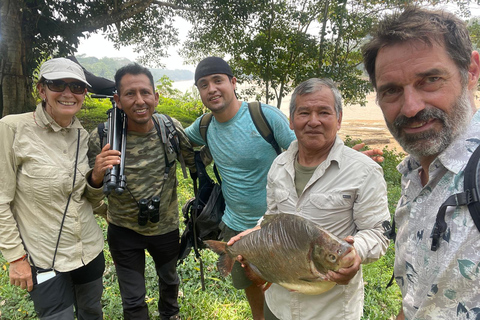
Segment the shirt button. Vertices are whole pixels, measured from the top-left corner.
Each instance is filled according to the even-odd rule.
[[[67,154],[67,150],[63,150],[63,154]]]

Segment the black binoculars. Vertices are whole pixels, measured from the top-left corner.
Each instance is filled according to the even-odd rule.
[[[159,222],[159,214],[160,196],[153,196],[150,200],[146,199],[142,199],[139,201],[139,205],[138,224],[141,226],[145,226],[149,219],[153,223]]]

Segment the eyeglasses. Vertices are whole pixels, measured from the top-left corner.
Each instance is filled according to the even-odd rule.
[[[72,82],[68,83],[62,80],[46,80],[45,83],[50,90],[54,92],[63,92],[66,88],[68,86],[70,90],[73,94],[82,94],[84,93],[86,88],[86,84],[82,82]]]

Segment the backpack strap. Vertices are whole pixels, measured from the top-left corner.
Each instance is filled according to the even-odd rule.
[[[106,122],[101,122],[103,123],[99,123],[97,127],[98,134],[100,139],[100,142],[101,150],[104,146],[104,138],[108,129],[108,123]]]
[[[165,147],[165,178],[167,177],[170,169],[174,162],[168,162],[167,153],[176,153],[178,159],[181,165],[183,174],[186,179],[187,177],[186,168],[183,156],[180,150],[179,143],[178,134],[176,130],[172,119],[168,115],[162,114],[154,113],[153,121],[158,135]]]
[[[207,146],[207,134],[208,126],[210,125],[213,115],[212,113],[205,113],[207,114],[203,114],[200,120],[199,130],[202,138],[206,144]]]
[[[282,152],[280,148],[273,135],[273,131],[266,118],[263,112],[260,102],[259,101],[248,103],[249,111],[253,122],[257,130],[260,134],[268,143],[272,145],[278,156]]]
[[[266,118],[261,107],[261,103],[257,101],[258,102],[252,102],[248,104],[249,111],[253,122],[257,130],[260,134],[268,143],[272,145],[278,155],[282,153],[280,148],[274,137],[273,131]],[[208,146],[207,139],[207,133],[208,127],[212,119],[212,113],[205,113],[200,120],[199,130],[202,138],[205,142]]]
[[[464,172],[464,189],[467,194],[467,198],[469,203],[467,205],[473,220],[478,230],[480,231],[480,146],[477,146],[475,151],[470,158],[468,163]]]
[[[432,243],[431,250],[436,251],[439,246],[439,242],[440,238],[447,229],[447,225],[445,221],[445,215],[448,206],[467,206],[474,222],[478,230],[480,231],[480,154],[480,147],[477,147],[475,151],[470,158],[464,170],[464,191],[450,196],[441,206],[437,214],[436,221],[432,234]]]

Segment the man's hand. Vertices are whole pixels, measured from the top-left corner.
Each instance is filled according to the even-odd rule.
[[[27,289],[29,292],[33,290],[33,283],[31,269],[30,265],[27,260],[21,260],[10,264],[9,270],[10,284],[18,286],[22,289]]]
[[[331,270],[328,271],[327,276],[329,280],[341,285],[347,285],[352,278],[356,275],[360,268],[361,263],[361,259],[357,252],[354,259],[354,263],[349,267],[340,269],[336,272]],[[351,236],[349,236],[344,240],[353,245],[355,239]]]
[[[107,143],[102,149],[100,153],[96,157],[95,164],[91,175],[90,184],[93,187],[98,188],[102,186],[105,173],[107,169],[112,169],[116,165],[120,164],[120,152],[116,150],[110,150],[110,144]]]
[[[235,242],[239,240],[246,235],[256,230],[258,230],[262,227],[258,226],[253,227],[255,228],[248,229],[231,238],[227,243],[227,245],[233,245]]]
[[[256,230],[258,230],[262,227],[258,226],[253,227],[255,228],[248,229],[231,238],[227,243],[227,245],[231,246],[232,245],[237,241],[241,239],[244,236]],[[237,261],[241,263],[242,267],[246,268],[245,267],[245,264],[243,260],[243,256],[239,255],[237,257]]]
[[[378,163],[384,162],[383,151],[379,149],[372,149],[370,150],[361,151],[361,152],[369,157],[373,160]],[[359,143],[361,144],[357,144],[351,148],[359,152],[365,145],[365,143]]]

